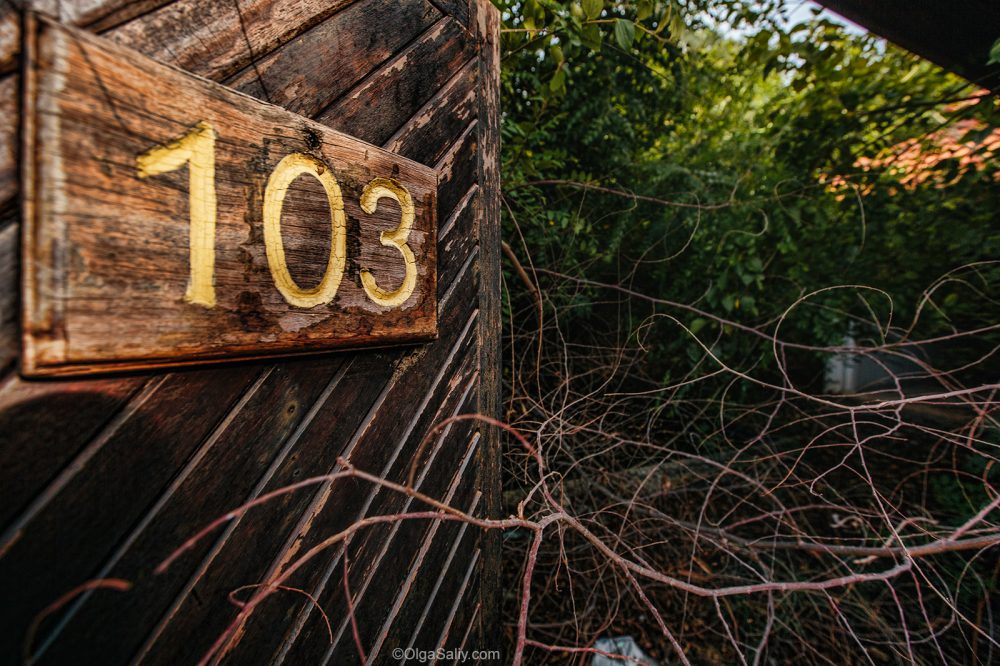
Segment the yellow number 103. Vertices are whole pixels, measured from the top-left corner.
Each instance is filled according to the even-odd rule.
[[[309,308],[330,303],[336,295],[346,264],[346,224],[342,192],[329,167],[313,156],[301,153],[292,153],[282,159],[271,174],[264,193],[263,212],[264,240],[267,260],[275,286],[289,304],[298,307]],[[185,297],[188,302],[210,308],[216,304],[214,284],[215,236],[217,209],[215,186],[215,131],[209,123],[202,121],[182,136],[137,156],[138,176],[144,178],[177,170],[187,164],[189,169],[189,253],[190,275]],[[281,216],[284,199],[291,182],[304,174],[316,178],[326,191],[332,229],[331,244],[327,268],[319,284],[311,289],[302,289],[290,275],[281,235]],[[373,214],[380,198],[391,198],[400,205],[401,221],[396,230],[381,232],[382,245],[395,247],[402,255],[405,273],[402,284],[392,292],[381,289],[368,269],[361,270],[362,286],[371,301],[386,307],[399,307],[410,297],[416,285],[416,260],[407,240],[415,219],[415,210],[411,196],[404,186],[390,179],[376,178],[364,188],[359,202],[364,213]]]

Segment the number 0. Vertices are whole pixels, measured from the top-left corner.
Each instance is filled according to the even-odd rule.
[[[310,308],[333,301],[341,281],[346,263],[346,222],[341,191],[337,182],[326,165],[312,156],[300,153],[293,153],[282,159],[271,174],[265,190],[263,209],[264,239],[267,259],[275,285],[288,303],[297,307]],[[330,208],[332,231],[331,244],[327,268],[320,283],[314,289],[303,289],[297,285],[289,273],[281,233],[281,217],[284,198],[291,183],[301,175],[310,174],[319,181],[325,190]]]

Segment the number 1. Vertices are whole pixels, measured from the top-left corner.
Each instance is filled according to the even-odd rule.
[[[185,298],[188,302],[210,308],[216,304],[214,283],[216,209],[215,174],[215,159],[214,150],[216,133],[209,123],[202,121],[182,136],[162,146],[155,147],[137,156],[138,176],[143,178],[178,170],[185,164],[189,166],[190,250],[190,276]]]

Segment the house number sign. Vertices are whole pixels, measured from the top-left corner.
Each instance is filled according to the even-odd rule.
[[[351,346],[381,346],[432,339],[436,336],[436,173],[428,168],[287,111],[162,64],[103,39],[35,17],[26,25],[23,147],[22,372],[27,375],[62,375],[293,354]]]

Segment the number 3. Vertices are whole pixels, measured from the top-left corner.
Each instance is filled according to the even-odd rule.
[[[403,282],[396,290],[389,292],[379,287],[368,269],[361,269],[361,279],[365,292],[375,303],[388,307],[394,307],[403,304],[414,290],[416,282],[416,262],[413,252],[406,242],[415,218],[414,206],[409,192],[399,184],[389,179],[377,178],[366,185],[360,199],[361,208],[368,214],[376,212],[378,200],[385,197],[395,200],[401,208],[401,222],[395,230],[382,232],[380,238],[382,245],[396,247],[403,256],[405,269]]]

